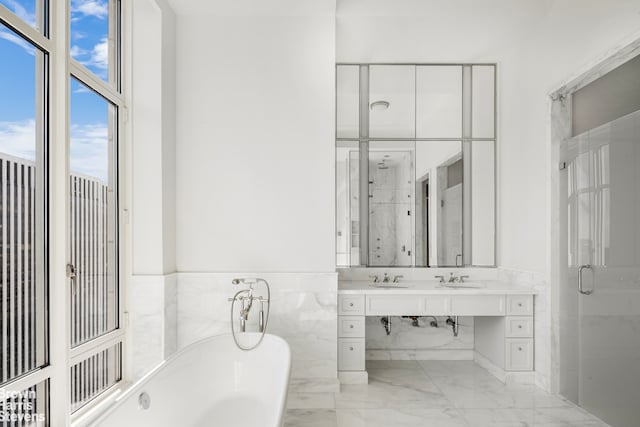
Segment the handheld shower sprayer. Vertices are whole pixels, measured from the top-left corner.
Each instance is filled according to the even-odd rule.
[[[231,303],[231,330],[233,338],[238,348],[245,351],[252,350],[258,346],[262,341],[266,332],[267,325],[270,311],[270,287],[266,280],[259,278],[235,278],[231,281],[233,285],[248,285],[248,288],[240,290],[230,299]],[[238,341],[234,325],[234,308],[236,301],[240,302],[240,324],[241,332],[245,332],[246,326],[251,308],[254,300],[260,301],[259,326],[259,331],[261,334],[259,341],[252,347],[243,347]],[[265,285],[267,292],[267,297],[266,299],[261,296],[254,296],[254,286],[261,282]],[[267,302],[266,317],[264,311],[264,303]]]

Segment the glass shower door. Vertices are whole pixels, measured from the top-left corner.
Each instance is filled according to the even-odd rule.
[[[640,110],[584,133],[568,141],[566,148],[567,152],[568,254],[567,286],[562,291],[564,312],[561,319],[561,366],[568,380],[560,387],[563,394],[614,427],[637,426],[640,417]]]

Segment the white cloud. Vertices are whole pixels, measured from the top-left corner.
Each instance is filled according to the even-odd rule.
[[[93,16],[100,19],[103,19],[108,16],[108,6],[107,2],[103,1],[93,0],[73,0],[72,3],[71,10],[72,14],[79,14],[85,16]]]
[[[70,166],[71,172],[97,178],[107,184],[108,176],[108,128],[106,124],[97,123],[86,125],[71,125],[71,132]],[[14,122],[0,121],[0,158],[6,158],[3,154],[35,162],[36,152],[36,144],[35,119]]]
[[[14,0],[4,0],[3,3],[14,13],[20,18],[29,24],[30,26],[35,27],[35,14],[27,12],[23,5],[18,2]]]
[[[76,45],[73,45],[70,50],[70,54],[72,58],[77,59],[87,53],[87,51],[83,49]]]
[[[36,140],[35,123],[34,119],[14,122],[0,121],[0,152],[11,156],[34,161],[35,157]]]
[[[35,47],[20,37],[11,32],[6,30],[0,29],[0,39],[6,40],[19,46],[25,50],[29,55],[35,56]]]
[[[109,43],[107,38],[103,38],[99,43],[95,45],[92,51],[91,56],[90,62],[97,67],[101,69],[108,69],[109,51]]]
[[[108,182],[108,129],[107,124],[99,124],[79,125],[71,125],[71,159],[70,166],[71,172],[94,177],[99,179],[106,183]]]

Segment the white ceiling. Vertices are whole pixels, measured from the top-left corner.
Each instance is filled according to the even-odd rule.
[[[296,16],[319,15],[335,15],[335,0],[167,0],[177,15],[194,15],[227,16]]]

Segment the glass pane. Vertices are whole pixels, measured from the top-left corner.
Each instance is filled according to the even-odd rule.
[[[75,346],[117,328],[118,300],[116,241],[117,232],[115,219],[117,211],[115,192],[116,180],[114,163],[115,155],[114,125],[115,107],[106,100],[76,80],[72,78],[70,112],[71,123],[70,164],[71,173],[69,180],[71,198],[70,215],[70,259],[76,270],[76,278],[72,286],[71,303],[71,344]]]
[[[336,119],[337,133],[337,138],[359,138],[359,66],[338,66],[336,78],[337,80],[337,97],[336,101],[337,115]]]
[[[416,71],[416,138],[462,138],[462,66],[417,66]]]
[[[369,266],[413,266],[412,237],[413,226],[412,221],[413,168],[414,143],[401,143],[371,142],[369,148]]]
[[[71,411],[74,412],[105,391],[122,379],[121,356],[122,358],[121,343],[116,344],[72,366],[71,371]]]
[[[337,223],[336,244],[337,266],[343,266],[357,265],[359,261],[359,147],[357,142],[339,142],[336,148],[336,219]]]
[[[5,36],[0,38],[0,149],[0,366],[0,383],[4,383],[44,364],[46,340],[45,327],[46,320],[45,285],[42,263],[44,247],[42,243],[43,212],[41,179],[43,174],[41,169],[43,146],[43,83],[45,79],[45,55],[7,28],[0,25],[0,30]]]
[[[45,15],[47,8],[48,0],[0,0],[0,5],[4,6],[29,25],[37,30],[43,35],[47,35],[45,23],[47,19]],[[4,31],[0,29],[0,38],[2,38],[2,34],[8,34]]]
[[[389,66],[370,66],[370,79],[369,83],[370,91],[369,99],[370,105],[369,113],[370,137],[407,138],[415,138],[415,66],[405,66],[391,65]]]
[[[472,141],[471,146],[471,231],[472,238],[471,247],[472,266],[495,266],[495,249],[494,245],[495,239],[495,174],[494,141]]]
[[[473,66],[472,71],[472,134],[473,138],[495,138],[495,133],[494,129],[495,121],[495,66]]]
[[[8,391],[4,391],[0,392],[0,426],[5,427],[21,426],[40,427],[49,426],[49,380],[46,380],[24,390],[14,392]]]
[[[118,17],[110,10],[117,10],[117,0],[71,0],[70,51],[72,58],[78,61],[103,80],[115,85],[117,84],[116,73],[117,64],[116,58],[118,34],[116,34],[118,26]]]
[[[436,141],[417,141],[415,146],[416,168],[415,176],[416,206],[416,266],[435,267],[454,266],[462,264],[462,226],[463,212],[462,207],[463,169],[462,142]]]

